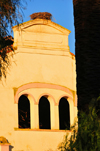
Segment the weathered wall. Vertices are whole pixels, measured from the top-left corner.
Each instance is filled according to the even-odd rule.
[[[12,151],[34,151],[32,150],[42,151],[50,149],[55,149],[62,139],[65,131],[59,129],[59,118],[58,109],[59,101],[61,97],[67,97],[70,107],[70,118],[71,126],[74,122],[74,119],[77,115],[77,110],[76,87],[76,76],[75,61],[75,57],[71,55],[69,51],[68,40],[68,36],[70,32],[66,29],[50,21],[40,20],[35,20],[33,21],[29,21],[18,27],[14,27],[14,45],[16,48],[14,56],[11,59],[11,65],[10,69],[7,74],[7,78],[2,80],[0,84],[0,100],[1,104],[0,107],[0,135],[6,137],[13,147]],[[29,98],[31,106],[31,129],[22,130],[18,128],[18,98],[23,94],[27,94]],[[38,119],[39,121],[38,110],[39,97],[44,95],[47,95],[51,106],[51,130],[39,130]]]

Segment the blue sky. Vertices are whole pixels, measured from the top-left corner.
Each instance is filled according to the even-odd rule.
[[[24,15],[23,20],[23,22],[25,22],[29,20],[30,20],[30,16],[32,13],[41,12],[47,12],[51,13],[53,17],[52,21],[53,21],[58,24],[59,24],[64,27],[70,30],[71,30],[71,32],[69,36],[69,43],[70,51],[75,54],[75,37],[74,20],[73,9],[73,5],[72,1],[74,0],[26,0],[27,2],[27,4],[23,3],[26,8],[27,9],[23,10]]]

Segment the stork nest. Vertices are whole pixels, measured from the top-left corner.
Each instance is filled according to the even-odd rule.
[[[31,19],[42,19],[51,20],[52,14],[51,14],[47,12],[41,12],[37,13],[32,13],[34,14],[30,15]]]

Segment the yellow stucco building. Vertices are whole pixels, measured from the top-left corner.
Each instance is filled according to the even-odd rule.
[[[36,18],[36,19],[26,22],[18,26],[13,26],[14,36],[14,46],[16,49],[14,54],[11,58],[11,65],[8,71],[6,79],[2,79],[0,83],[0,135],[5,137],[11,145],[10,147],[12,151],[46,151],[50,149],[56,150],[58,145],[62,140],[66,132],[64,130],[67,126],[67,132],[70,132],[70,126],[73,125],[74,121],[77,116],[77,106],[76,83],[76,75],[75,60],[75,56],[70,52],[68,44],[68,36],[71,32],[69,30],[55,23],[50,20],[44,19],[40,19]],[[9,56],[11,56],[13,52],[9,52]]]

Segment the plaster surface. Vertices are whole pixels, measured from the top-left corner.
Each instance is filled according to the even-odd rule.
[[[14,43],[15,51],[12,58],[12,52],[9,52],[11,63],[10,69],[7,72],[7,78],[2,80],[0,83],[0,103],[1,101],[0,110],[0,135],[5,137],[9,142],[13,146],[12,151],[45,151],[51,149],[55,150],[60,142],[62,141],[63,137],[66,134],[66,130],[59,130],[59,110],[58,112],[59,101],[63,96],[68,100],[70,109],[70,124],[73,126],[74,120],[77,116],[77,106],[76,83],[76,77],[75,56],[71,54],[69,49],[68,42],[68,36],[70,31],[53,22],[49,20],[41,19],[35,19],[17,26],[13,27],[14,35]],[[18,128],[18,103],[20,95],[27,95],[30,102],[31,125],[31,129],[22,129]],[[39,100],[42,96],[46,96],[50,103],[51,111],[50,109],[51,119],[51,130],[43,130],[39,129],[39,119],[38,108]],[[68,133],[72,133],[69,130]]]

